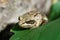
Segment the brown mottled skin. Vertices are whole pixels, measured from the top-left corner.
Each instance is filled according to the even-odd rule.
[[[46,15],[43,15],[39,12],[33,10],[33,11],[28,12],[25,14],[19,17],[19,26],[23,28],[28,28],[32,29],[37,27],[43,23],[43,24],[48,22],[48,19]]]

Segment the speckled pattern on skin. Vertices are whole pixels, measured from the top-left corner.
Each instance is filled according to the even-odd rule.
[[[32,29],[37,27],[43,23],[43,24],[48,22],[48,19],[46,15],[43,15],[39,12],[38,11],[34,11],[35,10],[28,12],[27,13],[19,17],[19,22],[18,22],[20,27],[22,27],[22,28],[29,28]],[[43,23],[43,22],[45,22]]]

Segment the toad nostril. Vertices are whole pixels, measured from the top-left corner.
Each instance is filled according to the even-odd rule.
[[[27,21],[24,23],[30,24],[34,24],[35,22],[35,20],[29,20],[31,21]]]

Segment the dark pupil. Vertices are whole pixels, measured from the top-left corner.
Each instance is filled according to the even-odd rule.
[[[35,22],[35,20],[29,20],[31,21],[26,21],[27,24],[34,24]]]

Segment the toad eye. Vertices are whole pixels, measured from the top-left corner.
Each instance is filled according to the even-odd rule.
[[[18,20],[20,20],[20,17],[18,17]]]
[[[23,18],[22,17],[18,17],[18,20],[22,20]]]
[[[26,21],[25,23],[30,24],[34,24],[35,22],[35,20],[28,20],[30,21]]]

